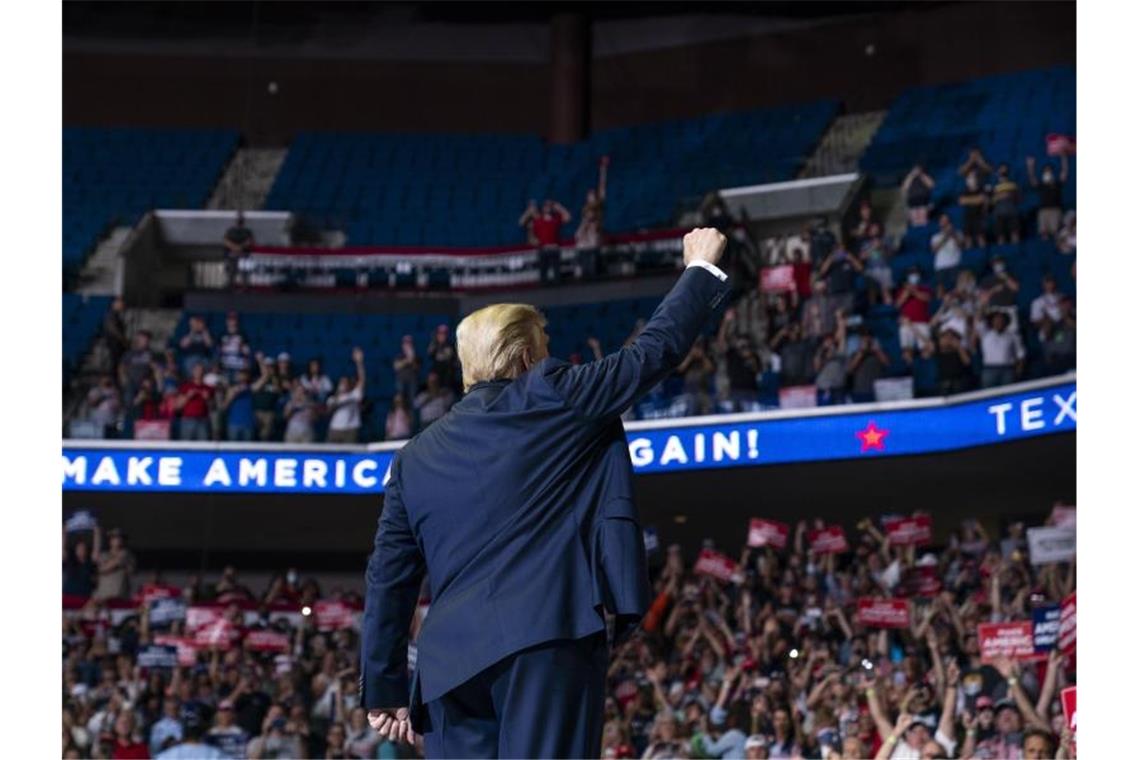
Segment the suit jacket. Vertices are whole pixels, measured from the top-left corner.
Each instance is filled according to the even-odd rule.
[[[418,706],[438,698],[509,654],[546,641],[584,637],[605,630],[604,610],[626,622],[639,620],[649,603],[646,555],[634,503],[632,467],[620,415],[677,367],[729,288],[711,271],[688,267],[632,344],[600,360],[578,366],[547,357],[516,379],[479,382],[445,415],[399,450],[391,461],[382,511],[366,575],[367,591],[361,643],[361,700],[367,710],[412,705],[414,725],[420,723]],[[425,571],[433,597],[417,641],[417,664],[409,694],[407,655],[409,626]]]

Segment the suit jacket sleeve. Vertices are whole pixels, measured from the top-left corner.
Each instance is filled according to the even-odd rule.
[[[389,708],[409,705],[409,687],[407,671],[408,634],[425,568],[424,560],[413,534],[402,498],[399,473],[399,453],[392,459],[390,475],[385,491],[384,504],[366,573],[366,600],[361,642],[361,706],[366,709]]]
[[[642,332],[630,345],[597,361],[574,366],[559,362],[547,376],[547,380],[558,394],[580,414],[589,419],[603,421],[620,415],[648,392],[681,363],[707,321],[728,293],[728,286],[712,273],[699,267],[691,267],[686,269],[655,311]]]

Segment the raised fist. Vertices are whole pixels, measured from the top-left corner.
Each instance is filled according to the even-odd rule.
[[[704,261],[710,264],[716,265],[723,254],[727,240],[725,236],[717,230],[712,228],[697,228],[686,234],[683,240],[684,262],[686,266],[695,261]]]

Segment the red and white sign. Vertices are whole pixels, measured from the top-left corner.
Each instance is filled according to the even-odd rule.
[[[140,589],[138,593],[138,598],[141,605],[148,605],[152,601],[156,599],[175,598],[180,598],[182,595],[181,589],[175,586],[155,584],[144,584]]]
[[[187,608],[186,615],[186,627],[189,632],[195,632],[222,620],[224,611],[223,608],[215,606],[203,606],[195,605]]]
[[[1060,618],[1057,647],[1063,654],[1070,655],[1076,652],[1077,616],[1076,592],[1072,592],[1062,602],[1060,612]]]
[[[753,518],[750,522],[748,538],[748,546],[753,547],[763,547],[768,546],[778,549],[786,548],[789,531],[788,525],[776,521],[758,518]]]
[[[740,579],[740,573],[738,565],[731,557],[709,549],[702,549],[694,567],[694,573],[707,575],[723,582],[736,581]]]
[[[981,657],[983,662],[990,662],[1002,656],[1020,660],[1033,660],[1043,658],[1035,651],[1032,621],[1016,621],[1007,623],[982,623],[978,625],[978,638]]]
[[[1066,135],[1055,133],[1050,133],[1045,136],[1046,151],[1049,156],[1074,155],[1076,151],[1076,140],[1074,136]]]
[[[803,385],[780,388],[779,393],[779,408],[784,409],[792,409],[813,408],[818,405],[818,397],[816,385]]]
[[[906,586],[910,594],[929,598],[935,596],[942,591],[942,582],[936,566],[922,566],[913,568],[907,573]]]
[[[192,666],[196,663],[197,657],[197,648],[193,639],[184,637],[166,634],[154,636],[154,642],[159,645],[170,646],[176,647],[177,651],[177,661],[180,666]]]
[[[290,649],[289,637],[283,633],[271,630],[255,630],[249,632],[245,639],[245,647],[254,651],[288,653]]]
[[[318,631],[329,631],[354,627],[355,613],[353,609],[340,600],[321,600],[314,603],[313,612],[316,618]]]
[[[134,423],[134,438],[137,440],[170,440],[170,420],[136,420]]]
[[[876,628],[908,628],[910,624],[910,608],[909,601],[904,599],[886,598],[860,597],[858,601],[856,620],[863,625]]]
[[[808,534],[810,550],[814,553],[821,554],[837,554],[849,551],[849,546],[843,528],[838,525],[832,525],[821,529],[812,529]]]
[[[1060,694],[1063,712],[1068,728],[1073,737],[1073,748],[1075,757],[1077,725],[1077,708],[1076,704],[1077,696],[1076,694],[1077,686],[1070,686],[1062,690]]]
[[[919,546],[929,544],[932,540],[932,518],[928,515],[919,515],[911,517],[895,517],[884,520],[884,529],[891,545],[898,546],[914,545]]]
[[[796,290],[796,283],[793,265],[783,265],[760,269],[760,288],[763,293],[777,293],[790,292]]]
[[[222,651],[229,651],[240,637],[240,633],[233,624],[224,618],[220,618],[194,632],[194,643],[198,648],[211,649],[218,649]]]

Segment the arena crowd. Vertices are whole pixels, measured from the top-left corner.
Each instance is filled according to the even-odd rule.
[[[1036,610],[1062,614],[1075,589],[1075,562],[1032,564],[1024,523],[1011,523],[1001,535],[988,535],[977,520],[965,520],[942,547],[899,539],[899,524],[922,525],[920,514],[911,521],[866,519],[847,532],[816,520],[783,527],[771,520],[742,532],[742,548],[705,545],[698,556],[687,556],[678,545],[650,549],[655,598],[641,626],[612,650],[601,758],[1019,758],[1075,757],[1075,744],[1062,713],[1060,692],[1075,683],[1075,658],[1064,627],[1034,652],[1002,653],[981,626],[1032,620]],[[63,757],[393,758],[414,756],[414,749],[378,741],[357,702],[359,594],[355,590],[325,588],[290,567],[256,591],[247,587],[234,567],[172,587],[157,570],[139,571],[123,534],[104,530],[84,513],[71,517],[64,530]],[[1058,504],[1045,522],[1059,525],[1075,518],[1075,510]],[[411,634],[431,604],[425,593]]]

